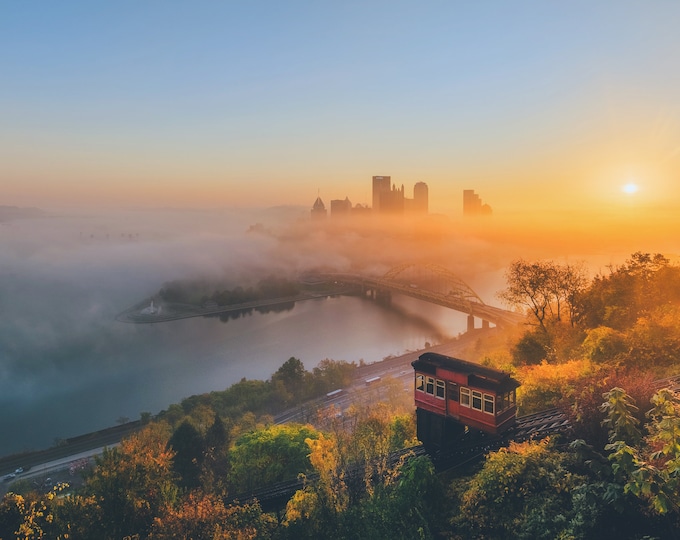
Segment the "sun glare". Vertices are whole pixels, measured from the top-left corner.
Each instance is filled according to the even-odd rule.
[[[636,193],[639,189],[638,185],[634,183],[630,182],[622,186],[622,188],[621,188],[623,192],[630,195]]]

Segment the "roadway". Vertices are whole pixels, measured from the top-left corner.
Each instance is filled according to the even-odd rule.
[[[477,340],[491,332],[495,332],[494,328],[469,331],[450,341],[423,350],[410,352],[362,366],[357,369],[354,382],[344,393],[332,399],[321,398],[301,405],[283,412],[275,417],[275,423],[298,422],[308,422],[316,418],[316,414],[319,409],[333,405],[340,412],[346,409],[355,401],[369,398],[373,401],[380,398],[384,389],[380,383],[386,376],[403,381],[404,392],[412,392],[413,373],[411,363],[423,352],[428,351],[453,356],[459,355]],[[35,485],[43,487],[46,479],[50,478],[55,482],[61,479],[68,480],[68,472],[73,464],[85,459],[89,460],[103,452],[104,448],[117,446],[121,439],[140,428],[139,422],[133,422],[130,427],[120,426],[92,434],[83,435],[72,439],[73,453],[67,453],[67,448],[59,447],[21,456],[12,456],[0,460],[0,479],[5,477],[19,467],[30,467],[26,472],[18,473],[15,478],[4,481],[0,480],[0,496],[4,495],[14,482],[21,480],[41,481]],[[366,380],[379,378],[375,385],[366,386]]]
[[[382,396],[380,383],[386,376],[403,382],[405,392],[411,393],[413,389],[413,370],[411,363],[425,352],[433,352],[450,356],[459,356],[479,339],[490,333],[497,332],[493,327],[489,329],[477,329],[469,331],[454,339],[422,350],[408,352],[402,355],[386,359],[359,367],[351,386],[343,389],[344,393],[329,399],[323,397],[287,410],[274,417],[275,423],[300,422],[308,422],[315,418],[318,410],[333,405],[340,412],[346,410],[352,403],[373,400]],[[367,385],[366,380],[381,378],[372,384]]]
[[[364,290],[380,290],[404,295],[455,310],[481,319],[497,326],[512,326],[523,323],[526,319],[524,315],[486,304],[464,283],[454,283],[446,294],[418,286],[414,284],[401,282],[393,279],[368,277],[357,274],[339,273],[331,273],[329,274],[319,274],[317,277],[339,285],[348,284],[359,286]]]
[[[38,488],[42,488],[46,491],[59,482],[68,482],[71,484],[80,477],[75,475],[78,471],[83,469],[91,464],[94,457],[103,453],[104,449],[119,446],[119,442],[110,445],[91,449],[68,456],[43,463],[32,467],[28,470],[20,473],[9,473],[3,476],[5,479],[8,475],[15,474],[11,481],[2,481],[0,484],[0,497],[4,496],[6,492],[10,489],[13,483],[20,481],[31,481],[32,485]]]

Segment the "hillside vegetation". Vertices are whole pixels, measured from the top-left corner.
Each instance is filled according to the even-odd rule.
[[[45,494],[20,485],[0,501],[0,538],[166,539],[431,538],[464,539],[676,538],[680,525],[680,397],[654,381],[680,371],[680,269],[660,255],[634,253],[626,263],[588,281],[582,268],[543,261],[515,261],[507,271],[507,289],[500,294],[509,304],[527,311],[527,325],[472,345],[465,358],[508,370],[523,383],[517,398],[522,413],[557,406],[569,414],[574,432],[568,437],[516,443],[488,454],[483,462],[437,475],[429,457],[390,459],[392,452],[417,445],[413,402],[388,391],[385,403],[357,403],[341,415],[333,409],[309,407],[310,400],[350,384],[356,365],[325,360],[310,372],[296,358],[290,358],[266,381],[243,380],[224,391],[191,397],[169,408],[137,434],[100,456],[78,491],[62,485]],[[241,503],[233,497],[297,477],[303,480],[300,489],[274,513],[255,502]],[[274,425],[271,415],[289,406],[306,412],[305,423]]]

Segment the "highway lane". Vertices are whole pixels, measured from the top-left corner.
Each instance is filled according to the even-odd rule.
[[[68,472],[74,464],[92,463],[94,456],[102,454],[105,448],[111,448],[119,445],[119,443],[115,443],[110,445],[96,448],[81,452],[65,457],[46,462],[32,467],[28,470],[18,474],[10,481],[3,481],[0,485],[0,497],[12,489],[12,485],[16,482],[27,480],[36,481],[35,485],[42,486],[52,476],[66,476],[58,473]],[[48,483],[52,486],[52,481]]]
[[[384,378],[389,377],[403,381],[405,392],[411,392],[413,387],[413,370],[411,363],[425,352],[433,352],[450,356],[456,356],[461,354],[478,340],[496,331],[495,327],[488,329],[477,329],[463,334],[456,339],[421,350],[409,352],[399,356],[389,358],[359,367],[352,385],[344,389],[343,393],[330,399],[320,398],[289,409],[274,417],[275,423],[279,424],[289,422],[309,422],[316,418],[318,411],[333,405],[340,412],[346,410],[352,403],[365,401],[366,394],[381,392],[379,382]],[[374,381],[373,386],[367,385],[366,381],[377,378],[381,379]]]
[[[347,409],[354,402],[362,402],[370,394],[378,400],[385,391],[379,383],[384,378],[389,377],[403,381],[405,392],[411,392],[413,376],[411,363],[426,351],[455,356],[460,354],[477,340],[496,330],[492,329],[477,329],[466,333],[453,340],[421,350],[409,352],[396,357],[389,358],[359,367],[353,384],[341,394],[331,399],[322,398],[305,403],[276,415],[274,421],[278,424],[289,422],[309,422],[315,419],[319,410],[333,406],[340,412]],[[117,446],[122,438],[130,433],[121,433],[118,437],[107,433],[106,444],[89,449],[80,449],[76,453],[39,463],[31,464],[31,468],[10,481],[0,482],[0,496],[4,494],[13,483],[23,479],[46,478],[51,474],[68,469],[73,463],[101,454],[106,447]],[[367,385],[365,381],[377,378],[374,385]],[[3,472],[2,477],[9,473],[11,469]]]

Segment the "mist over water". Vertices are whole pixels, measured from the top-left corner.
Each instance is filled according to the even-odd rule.
[[[405,220],[310,223],[308,208],[283,207],[264,210],[157,210],[28,212],[23,216],[0,220],[0,454],[49,446],[56,440],[113,425],[119,417],[137,418],[144,411],[155,413],[192,394],[224,389],[244,377],[266,379],[290,356],[300,357],[308,370],[324,359],[371,362],[459,334],[466,329],[466,315],[397,295],[389,308],[360,298],[344,297],[301,302],[288,311],[250,314],[223,324],[218,318],[199,318],[145,325],[116,322],[116,314],[157,293],[164,283],[176,280],[201,280],[209,291],[252,285],[271,275],[293,279],[304,271],[353,272],[379,276],[402,263],[432,263],[444,266],[467,283],[486,303],[501,306],[495,294],[504,286],[504,270],[514,258],[591,262],[591,275],[620,262],[635,250],[669,252],[675,244],[668,235],[656,235],[653,242],[634,237],[612,243],[608,236],[588,233],[588,242],[573,231],[543,231],[499,220],[453,222],[442,216],[428,216],[418,222]]]
[[[426,341],[434,342],[465,330],[464,316],[408,299],[397,299],[391,309],[360,298],[340,297],[301,302],[285,312],[255,313],[225,323],[216,318],[197,318],[157,324],[136,325],[117,322],[114,315],[158,291],[165,281],[201,278],[232,287],[254,276],[291,274],[315,264],[351,265],[340,256],[313,250],[281,253],[280,241],[268,234],[247,234],[251,223],[260,223],[263,229],[277,226],[278,214],[253,215],[242,212],[207,212],[165,211],[149,216],[144,211],[123,214],[64,214],[6,222],[0,226],[0,455],[49,446],[56,440],[113,425],[119,417],[137,418],[142,411],[156,412],[192,394],[224,389],[244,377],[266,379],[291,355],[300,358],[309,370],[324,358],[372,362],[392,354],[422,348]]]
[[[243,378],[267,379],[289,356],[297,356],[309,370],[324,358],[353,361],[377,361],[388,355],[423,347],[425,341],[435,341],[438,336],[437,328],[421,320],[358,298],[340,297],[301,302],[287,312],[265,314],[255,313],[224,323],[215,318],[197,318],[150,325],[129,325],[113,321],[99,325],[99,331],[107,331],[116,337],[91,348],[47,351],[43,364],[37,363],[31,375],[18,373],[3,381],[2,416],[0,423],[3,434],[13,434],[2,439],[2,453],[51,444],[55,438],[72,436],[87,431],[113,425],[121,415],[136,419],[142,411],[156,412],[189,395],[223,389]],[[70,356],[56,366],[50,355]]]

